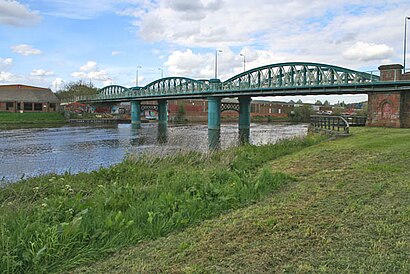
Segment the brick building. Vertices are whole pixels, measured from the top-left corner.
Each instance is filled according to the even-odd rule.
[[[178,115],[179,110],[183,109],[185,118],[191,121],[206,121],[208,116],[208,103],[206,99],[186,99],[182,100],[168,100],[168,108],[171,121],[172,119]],[[293,104],[290,104],[282,102],[274,102],[259,100],[253,100],[251,103],[251,116],[253,117],[257,116],[268,117],[268,116],[275,117],[288,117],[288,115],[293,109]],[[232,110],[226,110],[221,113],[221,117],[235,117],[239,115],[238,111]],[[240,105],[237,99],[224,98],[221,102],[224,104]],[[155,102],[147,102],[151,103],[155,104]]]
[[[0,112],[53,112],[58,111],[60,101],[58,98],[50,89],[30,86],[22,85],[0,85]]]

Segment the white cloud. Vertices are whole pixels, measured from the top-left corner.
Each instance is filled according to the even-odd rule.
[[[142,37],[149,41],[163,41],[188,46],[203,46],[207,47],[241,45],[249,44],[256,41],[265,34],[271,32],[281,32],[286,30],[288,34],[293,32],[300,26],[304,25],[306,19],[317,16],[326,12],[327,8],[332,9],[341,5],[322,0],[311,2],[308,6],[302,1],[291,1],[285,2],[278,0],[269,1],[263,0],[257,0],[251,1],[245,0],[199,1],[177,0],[179,1],[161,1],[155,6],[151,3],[145,7],[146,12],[142,15],[138,12],[135,23]],[[281,12],[275,12],[279,6]]]
[[[106,70],[100,70],[98,67],[97,63],[94,61],[88,61],[86,64],[80,67],[79,71],[78,71],[71,73],[71,76],[82,79],[87,80],[94,81],[102,83],[109,81],[109,80],[112,81],[111,78]]]
[[[343,55],[348,59],[362,61],[366,61],[381,60],[386,59],[390,57],[394,54],[394,49],[384,44],[379,44],[360,42],[358,42],[343,52]]]
[[[404,15],[410,13],[410,2],[405,0],[397,0],[391,3],[379,0],[372,1],[360,0],[339,0],[331,1],[323,0],[311,1],[307,6],[305,1],[255,0],[226,0],[222,1],[202,0],[189,1],[185,0],[147,2],[146,6],[134,8],[134,13],[129,9],[124,15],[135,17],[134,24],[141,38],[151,42],[164,42],[173,47],[177,46],[182,53],[188,47],[194,52],[200,48],[203,56],[203,49],[208,48],[211,55],[215,48],[229,48],[237,52],[244,47],[258,53],[258,62],[249,59],[249,63],[265,65],[276,61],[306,61],[333,64],[356,69],[371,66],[376,69],[381,61],[401,59],[400,55],[402,48],[403,22]],[[359,41],[370,46],[370,51],[358,51]],[[182,70],[181,65],[177,68],[168,61],[171,70],[178,72]],[[176,57],[173,50],[170,54],[172,60]],[[364,54],[359,59],[357,54]],[[352,45],[357,45],[352,50]]]
[[[0,1],[0,24],[10,25],[15,26],[29,26],[33,25],[37,23],[41,20],[41,17],[37,11],[31,11],[28,6],[22,4],[17,1],[11,0],[7,1],[3,0],[4,1]]]
[[[24,56],[34,55],[38,55],[42,54],[41,50],[33,48],[31,45],[25,44],[19,44],[21,45],[16,45],[11,47],[13,51],[14,52],[20,54]]]
[[[97,65],[98,64],[94,61],[88,61],[85,65],[81,66],[80,69],[82,71],[90,71],[96,69]]]
[[[51,89],[54,91],[58,91],[58,90],[62,89],[63,85],[65,81],[61,78],[58,77],[54,79],[52,83]]]
[[[50,76],[54,74],[55,73],[51,71],[47,71],[43,69],[35,69],[29,74],[32,76],[40,76],[38,77]]]
[[[120,1],[116,0],[92,0],[82,1],[60,0],[42,0],[43,9],[45,10],[45,14],[58,17],[61,17],[79,20],[84,20],[96,18],[102,14],[116,10],[117,5],[121,6],[125,2],[132,2],[134,1],[124,0]]]
[[[10,83],[15,81],[19,78],[17,76],[9,72],[0,71],[0,82],[6,83]]]
[[[190,49],[183,51],[172,51],[164,65],[166,66],[168,71],[171,75],[205,79],[214,78],[215,72],[215,51],[207,53],[195,53]],[[224,80],[238,74],[243,72],[243,57],[233,51],[228,47],[222,48],[222,52],[218,52],[218,70],[217,75],[219,79]],[[269,64],[287,61],[285,56],[276,56],[272,51],[266,50],[256,50],[251,47],[245,47],[239,52],[245,55],[245,66],[247,70]]]
[[[110,78],[108,78],[102,82],[103,86],[113,85],[114,83],[112,79]]]
[[[177,76],[181,76],[202,77],[201,72],[209,63],[208,61],[210,56],[203,55],[199,54],[194,54],[191,49],[187,49],[185,52],[179,51],[175,51],[169,56],[167,62],[166,60],[165,66],[168,67],[168,71],[173,75]]]
[[[0,58],[0,68],[5,68],[11,66],[13,63],[13,59],[11,58]]]
[[[122,52],[118,51],[112,51],[111,55],[113,56],[117,56],[122,54]]]

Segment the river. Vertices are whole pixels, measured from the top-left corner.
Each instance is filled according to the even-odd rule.
[[[207,125],[168,126],[167,140],[158,141],[158,128],[156,123],[142,124],[141,129],[135,129],[129,124],[121,124],[109,126],[68,126],[53,128],[39,128],[4,130],[0,131],[0,185],[26,178],[49,173],[61,174],[65,172],[73,173],[86,172],[113,165],[122,161],[127,154],[156,153],[171,153],[185,150],[208,151]],[[284,124],[258,124],[252,123],[250,133],[250,144],[262,144],[273,143],[280,139],[289,138],[293,136],[304,136],[307,131],[307,124],[290,125]],[[238,144],[238,133],[237,124],[223,124],[221,128],[220,145],[222,149]]]

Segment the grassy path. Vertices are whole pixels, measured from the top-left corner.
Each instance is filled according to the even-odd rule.
[[[125,249],[105,260],[76,270],[77,273],[270,273],[278,272],[301,273],[410,273],[410,129],[359,128],[354,130],[351,137],[321,143],[279,158],[271,162],[272,171],[287,174],[297,178],[296,182],[290,182],[262,201],[244,208],[235,210],[187,229],[153,241],[145,241],[132,248]]]

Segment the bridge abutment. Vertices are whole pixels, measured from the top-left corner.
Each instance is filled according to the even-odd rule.
[[[408,91],[387,91],[385,92],[368,92],[368,111],[367,126],[399,127],[410,128],[410,95]],[[392,65],[383,65],[379,67],[380,73],[380,81],[389,82],[397,82],[405,80],[406,81],[410,80],[410,73],[402,74],[403,66],[399,64]]]
[[[141,126],[141,102],[139,101],[131,101],[131,122],[136,128],[140,128]]]

